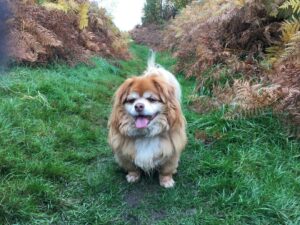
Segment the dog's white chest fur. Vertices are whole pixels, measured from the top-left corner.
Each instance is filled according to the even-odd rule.
[[[134,163],[139,167],[145,171],[149,171],[153,169],[159,165],[162,153],[160,144],[160,140],[159,137],[153,137],[149,138],[142,138],[136,139],[135,144],[136,152],[135,159]]]

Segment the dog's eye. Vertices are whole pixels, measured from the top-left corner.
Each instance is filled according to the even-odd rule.
[[[148,97],[147,99],[148,101],[154,103],[152,102],[157,102],[158,100],[152,97]]]
[[[134,103],[136,99],[132,98],[133,99],[128,99],[127,98],[126,103],[133,104]]]

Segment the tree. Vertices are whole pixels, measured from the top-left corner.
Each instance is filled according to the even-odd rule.
[[[142,19],[143,24],[154,23],[161,23],[162,21],[162,13],[161,15],[162,7],[162,0],[146,0],[146,2],[144,8],[144,16]]]
[[[146,0],[146,2],[144,8],[144,16],[142,20],[143,24],[152,23],[163,23],[161,22],[171,19],[169,18],[174,18],[178,11],[179,10],[184,7],[191,2],[193,1],[191,0]]]

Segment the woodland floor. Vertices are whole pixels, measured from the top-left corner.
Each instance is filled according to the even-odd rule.
[[[194,113],[190,108],[188,96],[192,94],[196,84],[195,80],[184,80],[182,75],[178,76],[183,88],[183,108],[188,124],[188,132],[189,142],[182,156],[176,180],[175,188],[167,190],[159,187],[157,175],[144,176],[138,184],[128,184],[125,179],[125,175],[114,161],[112,153],[107,143],[107,121],[111,108],[112,95],[127,75],[140,74],[144,69],[149,50],[145,47],[133,44],[131,48],[133,59],[126,62],[111,62],[101,59],[93,59],[95,66],[79,65],[73,68],[60,64],[43,67],[30,67],[22,66],[14,67],[8,74],[0,77],[0,224],[236,224],[300,224],[300,142],[288,137],[279,119],[267,111],[252,118],[242,118],[228,121],[223,117],[226,108],[202,115]],[[157,61],[170,70],[175,63],[168,53],[160,53]]]

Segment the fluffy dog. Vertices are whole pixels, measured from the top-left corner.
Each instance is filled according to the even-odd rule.
[[[114,153],[116,160],[120,166],[128,172],[126,176],[127,182],[132,183],[138,181],[141,174],[141,170],[148,172],[158,169],[160,185],[166,188],[173,187],[175,183],[172,176],[177,170],[180,155],[186,144],[187,140],[185,128],[186,122],[182,112],[180,104],[181,100],[181,91],[180,86],[174,75],[163,68],[159,66],[155,65],[155,56],[154,53],[148,62],[148,69],[142,76],[132,77],[126,80],[118,89],[115,94],[112,112],[108,123],[109,129],[109,143]]]

